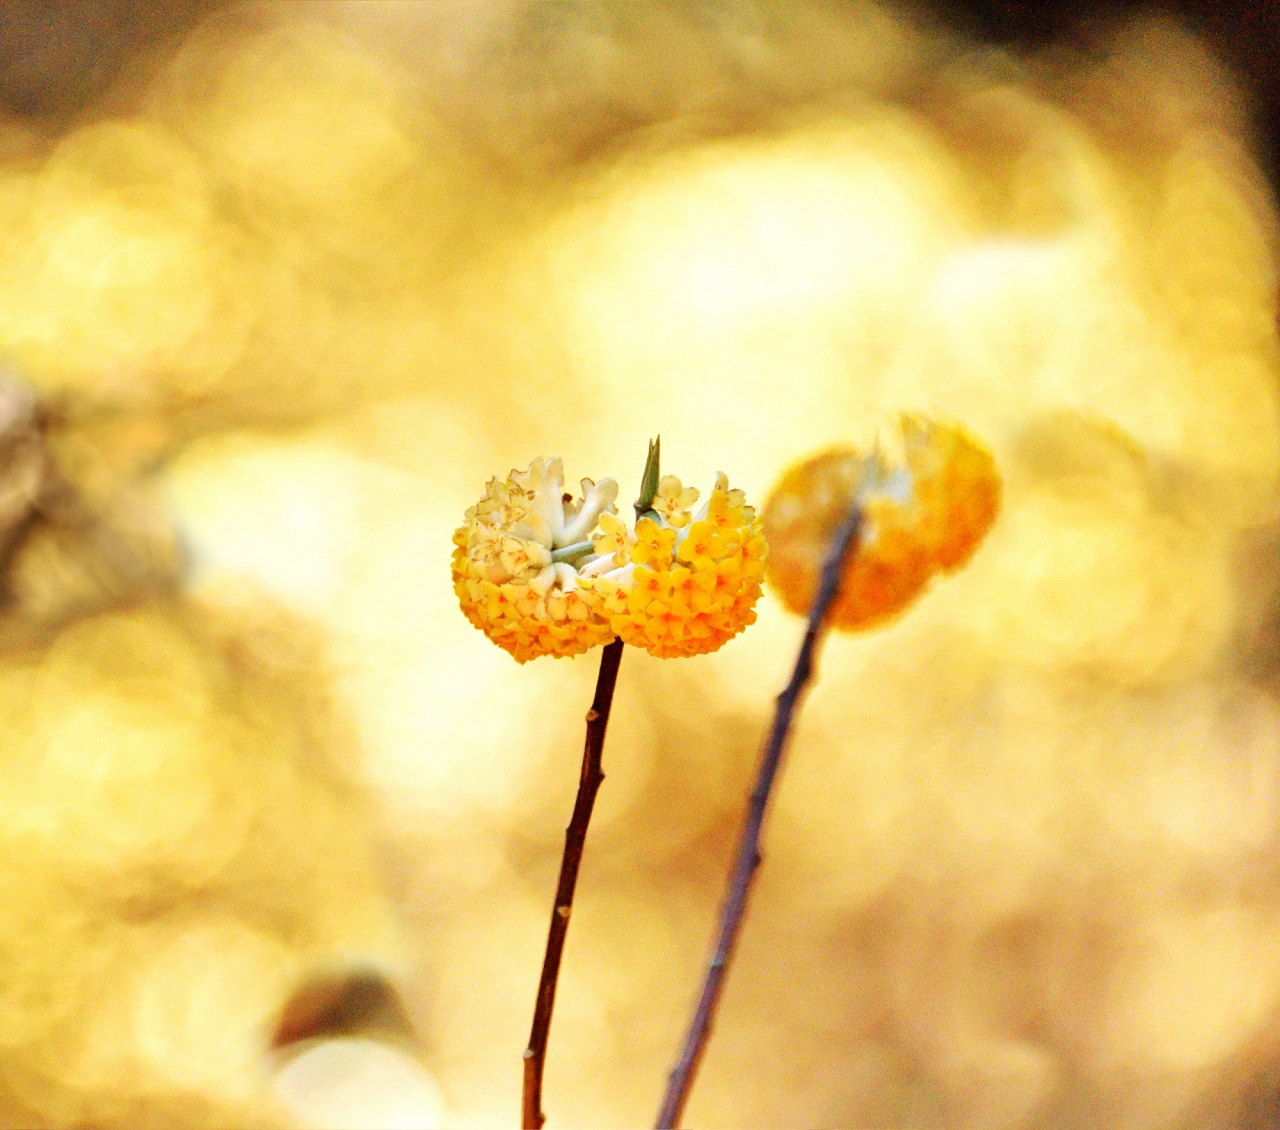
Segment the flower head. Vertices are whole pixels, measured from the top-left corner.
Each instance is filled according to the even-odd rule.
[[[611,479],[582,481],[582,495],[576,501],[563,492],[563,469],[560,459],[535,459],[525,472],[513,471],[504,482],[493,478],[454,536],[453,575],[455,590],[467,619],[520,662],[543,655],[571,656],[618,637],[663,658],[712,652],[753,622],[764,570],[765,544],[760,518],[721,473],[711,497],[696,516],[689,513],[699,494],[670,475],[659,481],[651,509],[630,530],[616,512],[617,484]]]
[[[1002,485],[992,456],[961,428],[904,414],[899,421],[893,459],[880,450],[868,454],[849,448],[831,448],[790,469],[779,482],[765,508],[764,525],[770,548],[769,580],[789,609],[806,614],[816,594],[821,564],[835,532],[855,502],[861,503],[864,515],[858,543],[844,567],[839,597],[830,612],[833,625],[854,630],[886,621],[903,611],[938,573],[956,570],[967,562],[996,518]]]
[[[483,498],[466,512],[464,525],[455,532],[452,570],[455,590],[465,615],[473,624],[522,663],[542,655],[577,655],[614,638],[614,633],[600,611],[602,597],[579,569],[596,559],[591,539],[602,516],[613,514],[618,485],[611,479],[581,481],[582,494],[576,501],[564,492],[562,461],[557,459],[535,459],[525,472],[513,471],[505,481],[490,479]]]
[[[660,510],[658,520],[646,517],[636,523],[636,545],[631,548],[632,571],[629,586],[620,586],[605,600],[613,628],[625,642],[641,647],[660,657],[688,656],[714,651],[755,621],[755,605],[760,595],[766,548],[761,522],[752,508],[743,505],[742,491],[729,491],[727,477],[721,472],[708,502],[692,517],[674,529]],[[685,498],[687,493],[674,493],[668,497]]]

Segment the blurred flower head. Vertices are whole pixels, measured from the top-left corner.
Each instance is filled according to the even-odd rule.
[[[822,564],[837,529],[855,504],[862,507],[864,517],[858,539],[845,563],[840,590],[829,621],[838,628],[861,629],[882,623],[901,613],[938,573],[957,570],[968,561],[996,518],[1002,484],[991,454],[959,427],[903,413],[887,440],[869,454],[847,447],[831,448],[796,465],[783,475],[764,509],[764,528],[770,549],[768,577],[784,603],[793,612],[807,614],[816,593]]]

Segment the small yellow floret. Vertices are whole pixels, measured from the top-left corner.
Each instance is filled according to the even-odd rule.
[[[901,419],[901,462],[890,468],[879,453],[866,454],[851,448],[833,448],[796,465],[783,476],[765,507],[764,522],[770,550],[769,581],[790,611],[807,614],[816,593],[822,561],[836,532],[856,500],[863,502],[864,519],[859,541],[844,567],[839,595],[829,618],[834,626],[858,630],[889,620],[903,611],[938,573],[953,571],[967,562],[993,523],[999,507],[1001,482],[992,456],[961,428],[904,415]]]
[[[651,518],[642,518],[637,523],[635,529],[636,542],[630,548],[630,560],[638,566],[653,565],[660,568],[670,563],[672,550],[678,538],[677,530],[670,528],[664,528]]]
[[[624,522],[611,513],[602,513],[599,520],[600,535],[595,538],[593,545],[596,554],[613,559],[617,566],[625,565],[629,557],[630,548],[635,542],[635,536],[627,528]]]
[[[690,522],[689,510],[699,498],[699,492],[694,488],[684,488],[679,478],[673,475],[666,475],[661,479],[651,508],[659,514],[674,528],[682,528]]]

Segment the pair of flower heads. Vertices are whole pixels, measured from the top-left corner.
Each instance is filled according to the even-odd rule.
[[[864,512],[858,544],[844,562],[839,598],[831,613],[832,624],[849,629],[870,627],[898,615],[938,573],[957,569],[968,560],[994,520],[999,505],[1000,480],[990,453],[961,428],[906,414],[870,453],[850,447],[830,448],[797,464],[780,478],[761,515],[720,472],[706,501],[674,475],[659,476],[657,443],[652,445],[631,527],[617,512],[617,481],[582,479],[580,497],[566,492],[561,458],[539,458],[502,480],[493,477],[454,535],[453,580],[463,612],[473,624],[522,663],[542,655],[573,656],[618,638],[662,658],[711,653],[754,622],[763,582],[768,581],[790,611],[806,613],[814,598],[822,563],[835,532],[855,504]]]

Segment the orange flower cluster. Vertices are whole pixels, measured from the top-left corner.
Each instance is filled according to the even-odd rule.
[[[613,640],[615,634],[601,612],[602,596],[578,572],[577,563],[593,549],[590,539],[602,513],[613,510],[618,486],[613,480],[582,480],[582,497],[575,502],[564,492],[563,464],[557,459],[535,459],[526,472],[512,471],[507,480],[490,479],[484,497],[466,512],[466,523],[455,532],[452,570],[455,592],[469,621],[521,663],[543,655],[572,656]]]
[[[992,455],[960,428],[904,414],[899,421],[900,456],[890,461],[879,451],[867,455],[852,448],[833,448],[796,465],[783,476],[764,509],[764,528],[770,549],[768,579],[790,611],[807,614],[816,594],[822,562],[836,531],[857,501],[865,514],[859,538],[844,566],[840,591],[829,622],[844,629],[863,629],[886,621],[901,613],[939,573],[956,570],[968,561],[994,521],[1000,504],[1001,482]]]
[[[629,545],[630,577],[621,583],[602,581],[607,593],[605,609],[614,630],[625,642],[663,658],[694,655],[714,651],[757,619],[753,608],[760,595],[766,549],[761,521],[740,490],[729,490],[727,477],[720,473],[708,504],[691,521],[686,511],[677,511],[673,518],[642,518],[636,525],[633,545]],[[680,480],[668,475],[662,482],[675,495],[681,495]]]
[[[525,472],[513,471],[506,481],[491,480],[481,501],[466,512],[466,523],[455,532],[452,568],[455,593],[468,620],[522,663],[542,655],[573,656],[618,637],[663,658],[712,652],[753,622],[764,571],[765,544],[760,517],[721,473],[710,498],[698,514],[690,514],[699,493],[669,474],[660,481],[651,510],[631,531],[616,515],[617,484],[611,479],[583,480],[580,500],[563,493],[563,468],[560,459],[536,459]]]

